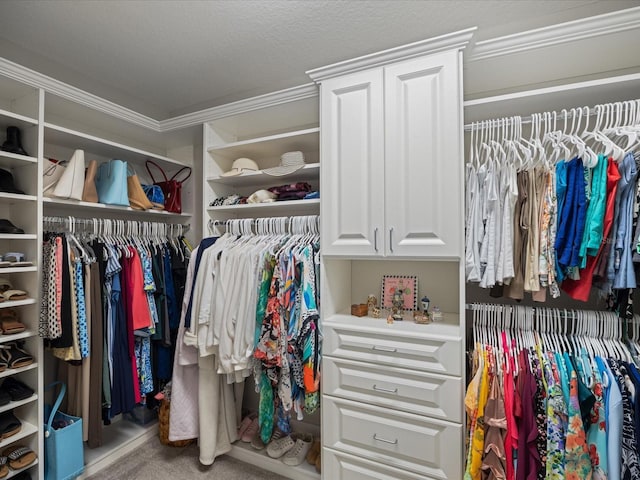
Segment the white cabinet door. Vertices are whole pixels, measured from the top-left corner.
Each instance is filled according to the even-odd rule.
[[[461,256],[463,219],[462,200],[463,162],[460,141],[462,133],[460,69],[458,51],[451,51],[406,61],[385,67],[385,206],[387,255],[402,256]]]
[[[381,68],[352,74],[328,80],[321,84],[321,174],[322,196],[321,214],[322,224],[322,250],[325,255],[341,255],[360,256],[383,255],[384,248],[382,244],[384,199],[383,183],[384,175],[383,74]]]

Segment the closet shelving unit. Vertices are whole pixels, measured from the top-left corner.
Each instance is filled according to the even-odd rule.
[[[0,302],[0,313],[5,309],[15,309],[26,328],[25,332],[9,335],[0,335],[0,346],[9,342],[18,340],[24,343],[24,347],[35,359],[30,365],[16,369],[8,368],[0,373],[0,382],[11,376],[30,386],[36,392],[31,397],[2,406],[0,412],[12,411],[22,423],[22,428],[17,434],[0,441],[0,450],[15,443],[28,446],[38,455],[38,461],[22,470],[28,470],[32,478],[42,479],[43,437],[40,430],[43,416],[42,398],[38,393],[42,388],[42,343],[38,336],[38,303],[40,288],[39,275],[41,231],[39,223],[40,214],[40,176],[38,159],[41,155],[40,136],[41,124],[40,115],[43,99],[40,89],[0,76],[0,144],[4,143],[7,126],[15,126],[20,129],[22,146],[29,155],[16,154],[0,150],[0,168],[11,172],[16,187],[25,192],[24,194],[0,193],[0,218],[5,218],[24,230],[25,234],[0,234],[0,254],[11,252],[23,252],[27,260],[33,262],[33,266],[0,268],[0,277],[8,279],[13,287],[27,292],[28,299]],[[11,478],[20,472],[11,470],[6,478]]]
[[[314,95],[308,98],[280,101],[274,101],[269,95],[262,97],[263,106],[256,106],[250,98],[251,107],[247,109],[245,101],[230,105],[232,112],[205,123],[203,127],[203,206],[203,225],[207,225],[212,220],[223,221],[235,218],[284,217],[302,215],[318,215],[320,211],[320,199],[210,207],[210,203],[217,197],[237,193],[246,197],[257,190],[295,182],[307,182],[317,191],[320,185],[318,98],[314,88]],[[265,451],[256,451],[248,444],[237,441],[228,455],[240,460],[293,479],[306,480],[318,480],[320,476],[313,467],[305,462],[297,467],[285,465],[281,460],[268,457]],[[292,174],[284,176],[272,176],[259,171],[226,177],[220,175],[230,170],[234,160],[243,157],[253,159],[262,170],[280,165],[280,155],[290,151],[303,151],[306,165]],[[317,436],[320,429],[317,416],[306,416],[302,423],[294,423],[294,431],[305,431]],[[257,410],[258,399],[253,389],[253,380],[248,378],[244,398],[244,408]]]
[[[314,189],[319,189],[320,166],[319,161],[319,135],[317,98],[282,103],[226,116],[204,124],[204,173],[203,196],[205,208],[204,225],[210,220],[225,220],[233,218],[305,215],[319,214],[320,204],[319,199],[252,204],[209,206],[215,198],[236,193],[247,197],[257,190],[294,182],[309,182]],[[294,173],[284,176],[272,176],[259,171],[247,172],[237,176],[224,177],[220,175],[230,170],[234,160],[243,157],[253,159],[262,170],[279,165],[281,155],[290,151],[303,151],[306,165]]]
[[[193,166],[193,141],[189,134],[165,135],[93,109],[47,92],[44,96],[44,106],[42,128],[43,157],[68,160],[76,148],[85,151],[85,163],[95,159],[100,163],[116,158],[127,161],[142,183],[152,183],[145,167],[145,160],[151,159],[171,175],[184,166]],[[182,214],[176,214],[157,210],[141,211],[126,207],[63,199],[42,197],[43,214],[49,216],[76,216],[80,218],[109,218],[186,224],[190,222],[196,207],[194,183],[198,172],[194,172],[193,177],[182,186]],[[116,417],[111,425],[103,428],[103,445],[95,449],[85,448],[85,476],[93,473],[158,433],[156,423],[143,426]],[[55,374],[48,363],[45,374],[45,381],[49,383]],[[156,180],[161,180],[160,172],[153,170]],[[47,355],[48,361],[53,358]]]

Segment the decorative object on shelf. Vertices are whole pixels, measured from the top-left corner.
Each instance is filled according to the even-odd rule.
[[[433,322],[435,322],[442,321],[444,317],[443,314],[438,306],[434,306],[434,307],[431,313],[431,317]]]
[[[415,323],[420,324],[427,324],[431,323],[431,319],[430,314],[426,311],[415,311],[413,316],[414,320]]]
[[[153,208],[153,205],[146,195],[134,170],[129,165],[127,180],[127,188],[129,201],[131,208],[139,210],[147,210]]]
[[[15,226],[12,222],[7,219],[0,219],[0,234],[23,234],[25,233],[23,229]]]
[[[161,188],[157,185],[142,185],[142,188],[145,194],[153,206],[152,208],[160,210],[164,210],[164,194]]]
[[[4,169],[0,169],[0,192],[16,194],[24,194],[24,192],[16,187],[14,181],[13,175],[9,171]]]
[[[371,294],[369,294],[367,298],[367,300],[368,312],[371,313],[373,309],[373,308],[377,307],[377,299],[375,295]]]
[[[231,170],[220,174],[221,177],[228,177],[242,175],[246,171],[258,171],[259,168],[255,161],[245,157],[236,159],[233,163]]]
[[[283,176],[291,174],[305,166],[304,156],[302,152],[298,151],[284,153],[281,157],[281,162],[279,166],[262,170],[264,171],[262,173],[273,176]]]
[[[112,205],[130,206],[129,202],[127,186],[127,180],[128,162],[117,159],[113,159],[103,163],[99,166],[95,181],[100,203]]]
[[[427,313],[429,309],[430,301],[429,299],[426,295],[421,298],[421,302],[422,310],[426,313]]]
[[[359,317],[367,316],[368,310],[367,304],[352,304],[351,307],[351,315]]]
[[[2,145],[1,149],[8,152],[23,155],[28,156],[27,152],[23,148],[21,144],[21,133],[18,127],[14,126],[8,126],[6,132],[7,132],[5,141]]]
[[[67,478],[74,478],[84,471],[82,420],[80,417],[70,416],[58,410],[66,393],[66,385],[58,381],[47,386],[44,390],[48,390],[58,385],[62,385],[53,407],[45,405],[44,443],[45,449],[45,477],[49,480],[61,480]]]
[[[57,183],[65,170],[65,165],[60,161],[54,159],[44,158],[43,173],[43,195],[49,197],[53,196],[53,191]]]
[[[70,199],[81,200],[83,192],[85,167],[83,150],[77,149],[74,152],[63,173],[57,183],[53,191],[53,196],[65,199]]]
[[[390,314],[391,315],[388,315],[386,319],[388,325],[389,324],[393,324],[394,322],[394,316]]]
[[[387,309],[391,309],[395,308],[397,310],[396,314],[401,314],[402,310],[417,310],[417,297],[418,281],[417,276],[384,275],[382,280],[381,295],[381,307]]]
[[[190,176],[192,172],[191,167],[184,167],[179,170],[169,179],[163,169],[154,162],[150,160],[147,160],[145,165],[150,176],[154,184],[160,186],[164,194],[165,202],[164,206],[167,211],[174,213],[182,213],[181,202],[182,185]],[[155,180],[148,165],[152,165],[158,169],[162,174],[164,181],[159,182]],[[175,179],[184,172],[188,172],[186,176],[181,180]]]
[[[82,196],[82,201],[86,202],[97,203],[98,201],[98,195],[95,183],[95,179],[97,171],[98,165],[96,160],[91,160],[86,170]]]
[[[380,308],[376,307],[375,306],[372,310],[372,314],[373,318],[380,318],[381,312]]]

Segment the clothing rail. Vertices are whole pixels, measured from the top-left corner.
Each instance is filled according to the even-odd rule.
[[[122,220],[93,218],[89,219],[70,216],[61,217],[53,216],[43,216],[43,224],[45,231],[64,231],[72,233],[81,233],[97,235],[111,234],[126,235],[139,235],[148,233],[155,236],[181,237],[190,229],[190,224],[173,224],[158,222],[154,222],[131,220]]]
[[[575,119],[576,117],[585,118],[606,114],[618,115],[632,111],[637,111],[640,107],[640,99],[636,100],[630,100],[623,102],[619,102],[597,105],[593,107],[586,106],[574,108],[568,110],[564,109],[559,112],[552,112],[538,113],[527,116],[511,116],[494,119],[476,121],[469,124],[464,124],[464,131],[469,131],[480,128],[484,124],[495,123],[496,127],[508,126],[516,120],[520,125],[536,123],[543,119],[546,114],[551,121]]]
[[[307,216],[273,217],[258,218],[232,219],[223,221],[217,220],[209,220],[208,225],[209,230],[212,234],[215,229],[225,229],[227,232],[237,234],[262,234],[266,235],[275,234],[304,234],[311,233],[315,234],[319,233],[319,226],[320,218],[317,214]]]

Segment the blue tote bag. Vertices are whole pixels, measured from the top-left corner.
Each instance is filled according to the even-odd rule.
[[[128,190],[127,185],[127,173],[128,165],[126,161],[117,159],[113,159],[103,163],[99,166],[95,181],[99,202],[105,204],[114,205],[129,206]]]
[[[53,388],[57,385],[61,385],[60,391],[53,406],[45,405],[44,445],[45,449],[45,480],[68,480],[73,479],[80,475],[84,469],[83,441],[82,432],[82,418],[65,414],[59,411],[60,405],[66,393],[66,384],[57,381],[47,386],[45,390]]]

